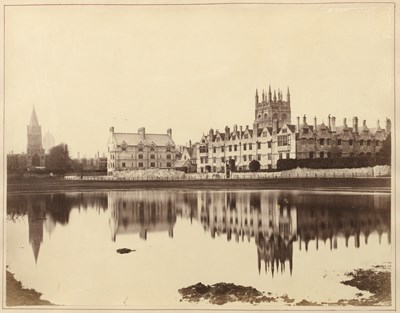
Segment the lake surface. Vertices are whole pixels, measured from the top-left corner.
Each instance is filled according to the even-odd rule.
[[[358,268],[368,268],[378,265],[391,265],[391,228],[390,194],[377,193],[289,191],[202,191],[180,190],[135,190],[119,191],[28,195],[7,195],[6,247],[6,263],[10,272],[27,287],[43,293],[42,298],[61,305],[120,306],[170,305],[176,307],[186,306],[177,290],[199,282],[206,284],[225,282],[254,287],[277,296],[287,295],[297,301],[301,300],[334,302],[340,299],[353,299],[360,290],[339,283],[346,279],[345,273]],[[119,247],[136,250],[128,254],[117,254]],[[256,307],[268,306],[272,304],[260,304]],[[365,298],[370,294],[363,291]]]

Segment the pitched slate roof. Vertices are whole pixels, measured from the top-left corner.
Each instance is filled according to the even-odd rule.
[[[174,141],[170,138],[168,134],[145,134],[145,138],[143,139],[141,135],[138,133],[114,133],[114,137],[116,141],[117,144],[122,144],[120,143],[124,142],[128,145],[133,146],[139,145],[137,144],[142,143],[145,145],[149,145],[153,143],[157,146],[166,146],[167,144],[174,145]]]

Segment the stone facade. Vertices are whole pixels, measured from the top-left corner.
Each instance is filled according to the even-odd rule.
[[[383,146],[383,142],[387,137],[390,132],[391,127],[391,123],[390,119],[386,119],[386,128],[382,129],[378,120],[376,128],[369,128],[364,119],[362,127],[358,127],[358,118],[353,116],[352,125],[350,128],[345,117],[342,126],[336,126],[336,118],[328,115],[328,125],[323,124],[317,124],[317,120],[315,116],[313,126],[308,124],[305,115],[301,125],[298,117],[298,131],[296,135],[296,158],[300,159],[311,158],[349,157],[352,156],[375,155],[379,153]]]
[[[27,127],[27,168],[40,167],[45,167],[45,152],[42,146],[42,138],[41,127],[38,122],[37,116],[34,107],[31,116],[30,123]]]
[[[259,101],[258,91],[256,91],[255,102],[255,120],[252,128],[234,125],[233,131],[227,125],[224,132],[215,131],[211,128],[208,135],[203,135],[200,141],[197,159],[197,172],[201,173],[210,172],[224,172],[227,162],[231,159],[235,160],[236,167],[240,170],[249,170],[249,163],[253,160],[259,161],[262,169],[269,169],[276,168],[277,159],[296,158],[295,132],[296,132],[295,126],[290,124],[291,118],[290,97],[289,88],[287,92],[287,100],[283,101],[281,90],[278,90],[278,98],[275,90],[273,99],[270,87],[269,86],[268,100],[263,91],[262,102]]]
[[[291,104],[289,88],[287,90],[286,101],[283,100],[282,92],[278,89],[278,94],[274,89],[273,98],[270,86],[268,96],[263,91],[261,101],[256,89],[255,102],[255,120],[252,128],[234,125],[233,130],[226,126],[224,132],[210,129],[207,135],[203,135],[198,145],[197,168],[198,173],[216,172],[225,173],[229,159],[234,159],[237,170],[249,170],[249,163],[253,160],[259,161],[262,169],[275,169],[279,159],[293,159],[343,157],[361,155],[375,155],[382,149],[383,143],[390,132],[391,122],[387,118],[385,130],[381,128],[378,121],[377,128],[370,129],[364,120],[362,127],[358,127],[358,117],[353,118],[352,127],[348,126],[345,118],[342,126],[336,126],[336,118],[328,115],[328,125],[316,123],[318,119],[314,118],[314,125],[308,125],[305,115],[301,124],[298,116],[296,125],[291,124]]]
[[[113,171],[126,170],[156,168],[171,168],[177,157],[178,151],[172,138],[172,130],[168,129],[166,134],[146,134],[144,127],[140,128],[137,133],[118,133],[114,132],[114,127],[110,127],[110,136],[108,142],[107,172],[111,175]]]

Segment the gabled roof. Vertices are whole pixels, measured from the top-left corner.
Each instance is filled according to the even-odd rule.
[[[189,159],[185,159],[187,160],[176,160],[172,166],[174,168],[181,168],[187,166],[191,166],[191,163]]]

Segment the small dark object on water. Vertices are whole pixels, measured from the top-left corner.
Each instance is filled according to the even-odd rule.
[[[134,250],[126,248],[123,248],[115,250],[117,251],[117,253],[121,254],[125,254],[136,251],[137,250]]]

